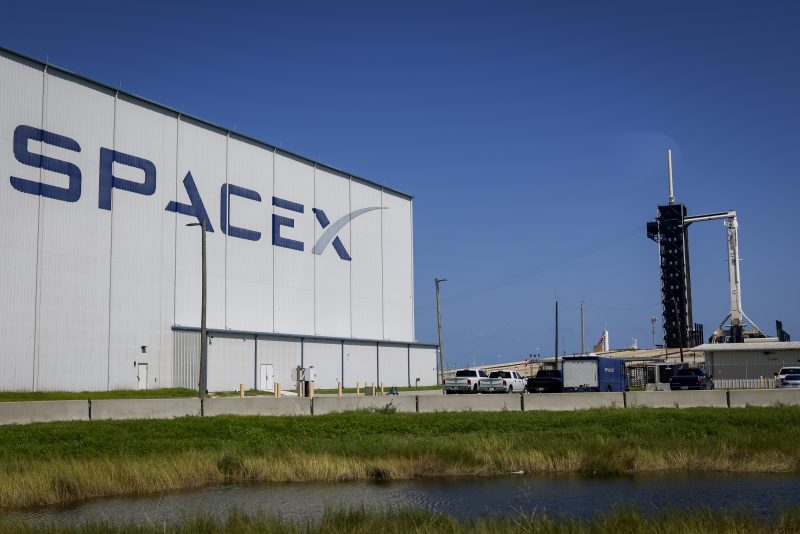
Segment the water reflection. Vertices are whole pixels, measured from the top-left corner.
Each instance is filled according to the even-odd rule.
[[[744,476],[672,474],[630,478],[545,477],[513,476],[475,479],[424,479],[385,483],[353,482],[333,484],[315,484],[299,483],[221,486],[197,491],[146,497],[128,497],[97,500],[66,507],[46,507],[6,513],[8,519],[26,521],[35,526],[55,525],[72,525],[98,520],[120,523],[150,523],[157,524],[178,522],[185,516],[200,513],[223,517],[233,508],[248,512],[261,511],[291,519],[319,517],[326,508],[364,507],[370,509],[417,507],[462,518],[475,518],[485,515],[515,513],[546,513],[551,516],[586,518],[607,512],[616,505],[634,506],[649,514],[666,508],[695,509],[703,507],[719,510],[745,508],[755,515],[768,515],[799,504],[800,498],[800,476]]]

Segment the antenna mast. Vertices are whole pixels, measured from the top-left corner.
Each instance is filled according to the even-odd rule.
[[[675,205],[675,200],[673,188],[673,182],[672,159],[672,153],[671,149],[668,149],[668,166],[669,188],[669,194],[668,201],[669,205]]]

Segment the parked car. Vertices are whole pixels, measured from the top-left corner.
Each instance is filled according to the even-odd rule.
[[[458,370],[453,378],[448,378],[444,380],[443,388],[446,394],[457,393],[477,393],[479,384],[482,379],[489,379],[486,371],[482,369],[465,369]]]
[[[783,377],[780,381],[777,387],[784,388],[800,388],[800,374],[788,374]]]
[[[779,383],[788,375],[800,375],[800,367],[784,367],[775,375],[779,386]]]
[[[535,377],[528,378],[526,386],[526,390],[530,393],[539,393],[562,392],[563,388],[563,377],[561,371],[553,369],[540,369],[537,373]]]
[[[704,370],[699,368],[687,368],[677,370],[675,374],[670,380],[670,390],[674,391],[679,390],[714,390],[714,384],[711,375],[706,375]]]
[[[499,392],[506,393],[523,392],[525,388],[525,379],[518,372],[514,371],[501,370],[490,372],[488,379],[480,380],[478,387],[478,392],[485,393],[490,393]]]

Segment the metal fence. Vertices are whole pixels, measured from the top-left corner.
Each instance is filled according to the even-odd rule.
[[[744,359],[733,362],[724,360],[716,354],[714,357],[706,362],[706,370],[715,376],[715,380],[743,379],[748,380],[774,380],[776,374],[783,368],[796,368],[800,369],[800,362],[790,359],[776,358],[773,360],[756,360]]]
[[[629,387],[634,388],[645,388],[647,383],[647,375],[645,367],[626,367],[628,378]]]
[[[736,366],[723,364],[715,364],[713,371],[709,365],[688,363],[689,367],[703,369],[711,375],[716,389],[776,389],[779,385],[774,373],[747,377],[748,372],[754,373],[758,371],[766,373],[764,368],[749,367],[745,364]],[[648,380],[646,364],[639,366],[630,366],[626,368],[630,387],[648,389]],[[746,378],[725,378],[717,376],[727,374],[744,374]],[[655,385],[650,383],[651,388]]]
[[[777,382],[773,377],[765,378],[747,379],[714,379],[715,388],[720,389],[773,389],[777,388]]]

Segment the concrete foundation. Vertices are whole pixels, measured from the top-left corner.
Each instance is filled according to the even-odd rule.
[[[416,397],[408,396],[377,396],[375,397],[315,397],[313,400],[313,411],[314,415],[320,415],[330,413],[363,410],[380,410],[384,409],[388,406],[392,406],[397,412],[410,413],[416,412]]]
[[[87,400],[64,400],[59,401],[13,402],[0,402],[0,424],[21,424],[39,422],[89,420],[89,404]]]
[[[91,406],[91,420],[114,419],[162,419],[189,416],[200,416],[201,412],[200,400],[193,398],[177,398],[173,399],[131,399],[93,400]]]
[[[311,415],[311,400],[307,398],[281,398],[259,397],[248,397],[242,398],[233,397],[229,398],[211,398],[204,401],[204,416],[229,415],[273,416],[280,415]]]
[[[696,407],[727,407],[727,402],[726,391],[680,391],[632,392],[627,392],[627,407],[650,407],[654,408],[669,407],[685,408]]]
[[[602,393],[557,393],[531,394],[523,395],[523,411],[530,411],[542,410],[555,411],[566,411],[596,408],[624,408],[624,400],[623,393],[618,393],[614,392],[608,393],[604,392]]]

